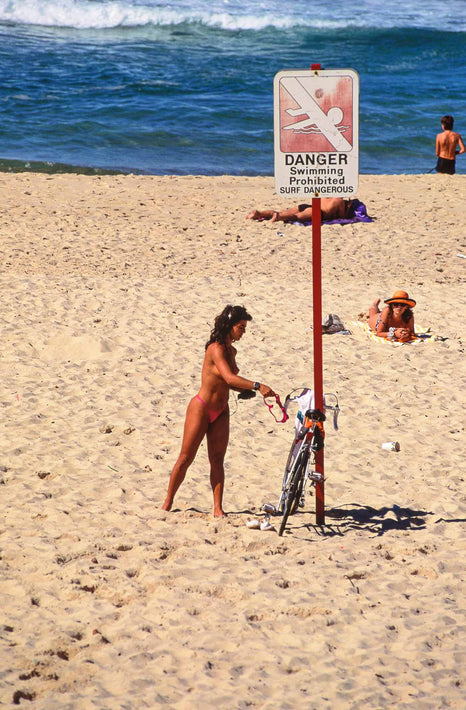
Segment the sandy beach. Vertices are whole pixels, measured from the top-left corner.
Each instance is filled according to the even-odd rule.
[[[86,176],[0,173],[2,208],[0,231],[2,308],[0,501],[0,703],[52,710],[68,708],[236,708],[337,710],[367,708],[457,709],[466,706],[465,593],[465,386],[466,175],[361,176],[358,193],[374,222],[322,227],[323,313],[337,313],[345,324],[359,320],[372,301],[404,288],[416,300],[415,321],[445,339],[395,348],[374,343],[361,328],[324,337],[324,390],[338,395],[341,413],[338,432],[326,425],[326,525],[316,527],[314,497],[290,520],[285,536],[246,527],[265,502],[277,503],[294,423],[277,424],[260,399],[240,402],[231,394],[231,438],[226,460],[225,519],[214,519],[205,444],[201,448],[169,514],[161,510],[170,471],[179,452],[186,404],[198,389],[204,347],[215,317],[227,303],[244,304],[254,317],[237,349],[241,375],[267,383],[282,395],[313,382],[311,227],[245,220],[252,208],[287,207],[291,202],[274,194],[273,178],[219,177]],[[382,442],[400,441],[399,453],[382,451]]]

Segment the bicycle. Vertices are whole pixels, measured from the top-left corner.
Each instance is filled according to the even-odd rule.
[[[281,493],[278,505],[278,512],[282,514],[282,518],[279,530],[279,536],[283,535],[289,516],[295,513],[299,507],[304,507],[305,492],[306,486],[309,482],[313,485],[324,480],[323,474],[310,469],[310,465],[315,463],[315,454],[324,447],[324,431],[323,424],[326,419],[325,413],[318,409],[308,408],[303,411],[299,410],[296,417],[296,430],[286,464]],[[338,428],[337,421],[339,410],[338,400],[335,395],[325,395],[329,397],[335,397],[336,402],[334,406],[327,404],[324,396],[324,410],[332,410],[334,414],[334,429]],[[309,401],[313,402],[313,394],[311,390],[304,389],[303,394],[309,393]],[[291,393],[285,399],[285,409],[291,399]]]

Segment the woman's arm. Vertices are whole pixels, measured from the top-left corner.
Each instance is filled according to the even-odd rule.
[[[406,330],[410,333],[408,334],[413,335],[415,331],[414,324],[414,316],[412,316],[406,325]]]
[[[225,355],[224,347],[218,343],[215,343],[211,345],[212,359],[220,375],[228,385],[230,388],[241,391],[254,388],[255,381],[249,380],[234,373],[232,369],[229,361]],[[259,392],[264,396],[271,396],[275,394],[271,388],[260,382]]]
[[[377,327],[377,334],[379,338],[387,338],[390,340],[399,340],[403,342],[407,340],[411,340],[411,338],[414,334],[414,316],[412,316],[406,325],[391,327],[387,324],[389,322],[387,313],[387,322],[385,323],[381,321]]]
[[[411,331],[406,327],[391,327],[385,332],[377,333],[378,337],[386,338],[392,340],[396,340],[403,341],[411,339]]]
[[[380,321],[377,327],[376,333],[378,337],[397,340],[404,340],[409,339],[410,335],[414,332],[414,317],[404,326],[390,327],[389,308],[387,307],[383,309],[380,317]]]

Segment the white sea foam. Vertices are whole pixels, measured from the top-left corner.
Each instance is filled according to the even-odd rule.
[[[330,4],[325,0],[290,0],[284,5],[282,0],[209,0],[173,0],[169,3],[151,0],[0,0],[0,23],[7,23],[85,29],[107,29],[121,27],[140,27],[151,25],[162,27],[194,23],[209,27],[232,31],[245,30],[260,31],[268,27],[283,29],[306,25],[315,29],[333,29],[346,26],[384,28],[405,27],[462,31],[466,29],[466,2],[459,0],[407,0],[402,3],[379,0],[335,0]]]

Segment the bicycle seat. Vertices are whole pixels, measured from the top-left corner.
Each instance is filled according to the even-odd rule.
[[[313,421],[323,422],[326,420],[326,416],[321,410],[317,409],[310,409],[306,411],[305,416]]]

